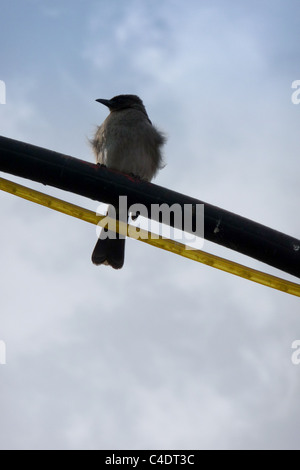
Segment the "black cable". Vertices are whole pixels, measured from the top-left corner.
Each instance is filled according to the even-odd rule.
[[[244,254],[300,278],[300,240],[294,238],[235,214],[204,202],[153,184],[135,179],[130,176],[72,157],[56,152],[29,144],[0,136],[0,170],[21,177],[35,181],[77,194],[95,200],[116,205],[118,204],[120,195],[126,196],[128,207],[137,203],[143,204],[147,209],[150,216],[154,218],[151,209],[153,204],[166,204],[170,206],[178,203],[183,210],[185,204],[192,206],[192,217],[193,225],[186,231],[194,232],[196,224],[196,209],[198,204],[204,204],[204,238],[210,241]],[[179,229],[183,227],[184,220],[179,221],[174,218],[170,219],[170,225]]]

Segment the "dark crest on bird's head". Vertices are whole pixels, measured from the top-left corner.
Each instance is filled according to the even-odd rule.
[[[129,94],[127,95],[118,95],[112,98],[110,101],[111,104],[118,109],[122,109],[130,107],[134,107],[138,105],[143,106],[143,102],[142,101],[138,96]]]

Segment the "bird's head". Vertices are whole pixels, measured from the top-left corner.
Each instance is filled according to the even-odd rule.
[[[146,111],[142,101],[138,96],[129,94],[127,95],[120,95],[116,96],[111,99],[97,99],[96,101],[108,107],[111,112],[116,111],[120,111],[125,109],[132,108],[139,110],[145,113],[146,113]]]

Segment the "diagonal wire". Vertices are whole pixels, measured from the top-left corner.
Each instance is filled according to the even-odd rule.
[[[186,249],[186,245],[163,237],[141,229],[136,230],[134,227],[122,222],[116,222],[116,231],[120,233],[173,253],[193,260],[243,278],[295,296],[300,297],[300,285],[257,270],[242,265],[237,263],[200,250],[196,250]],[[35,203],[95,225],[104,226],[110,221],[108,217],[98,215],[92,211],[45,194],[10,181],[0,178],[0,190],[4,191]]]

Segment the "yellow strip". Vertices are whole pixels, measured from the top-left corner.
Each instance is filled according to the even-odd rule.
[[[194,250],[186,249],[185,245],[175,241],[163,238],[149,232],[138,229],[139,240],[165,250],[224,271],[263,285],[300,297],[300,285],[253,269],[199,250]],[[9,193],[47,207],[51,209],[85,221],[92,224],[104,226],[109,221],[107,217],[97,215],[91,211],[31,189],[10,181],[0,178],[0,189]],[[118,223],[116,229],[117,232],[136,238],[137,232],[135,228],[124,223]]]

